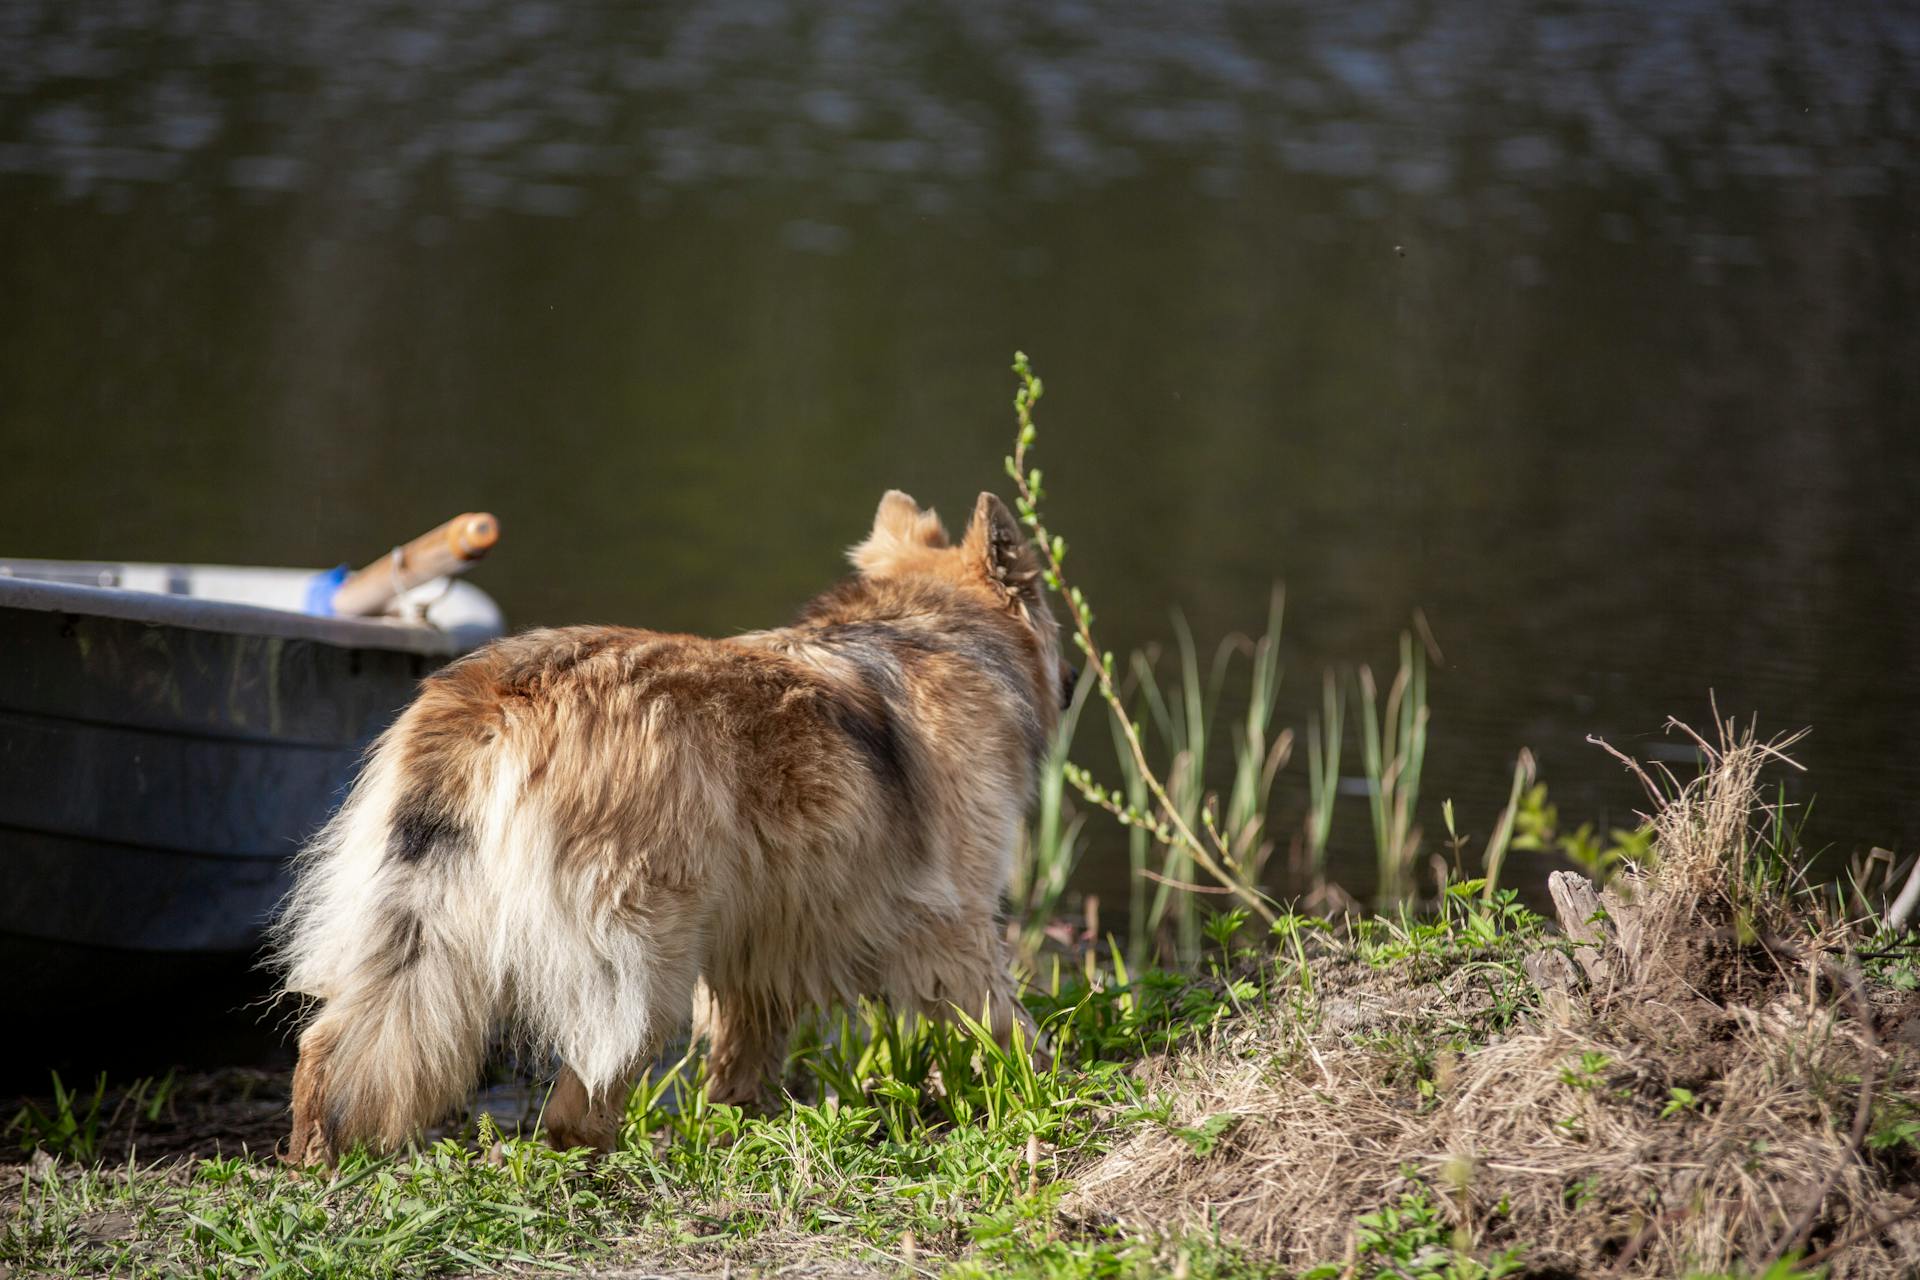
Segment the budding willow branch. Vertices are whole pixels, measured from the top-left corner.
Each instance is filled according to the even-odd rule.
[[[1049,533],[1039,513],[1044,493],[1041,470],[1027,467],[1027,451],[1038,438],[1031,411],[1045,390],[1024,353],[1016,353],[1013,369],[1021,381],[1014,400],[1018,429],[1014,453],[1006,459],[1006,469],[1018,489],[1017,509],[1045,563],[1044,578],[1048,586],[1065,600],[1072,620],[1074,640],[1094,670],[1099,691],[1120,729],[1134,764],[1165,820],[1156,820],[1120,803],[1117,793],[1104,793],[1084,770],[1071,770],[1068,779],[1082,795],[1128,824],[1146,827],[1162,844],[1181,846],[1205,872],[1270,923],[1276,915],[1260,893],[1228,869],[1236,862],[1220,838],[1209,814],[1205,823],[1217,847],[1211,848],[1198,837],[1170,798],[1162,782],[1147,761],[1138,728],[1127,713],[1114,683],[1112,653],[1099,650],[1091,629],[1094,616],[1081,591],[1067,582],[1063,566],[1068,547],[1063,538]]]

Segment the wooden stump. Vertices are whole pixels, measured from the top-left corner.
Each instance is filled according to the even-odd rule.
[[[1573,957],[1596,989],[1609,989],[1618,975],[1609,952],[1616,944],[1616,937],[1601,897],[1586,878],[1570,872],[1554,872],[1549,877],[1548,885],[1562,932],[1573,942]]]

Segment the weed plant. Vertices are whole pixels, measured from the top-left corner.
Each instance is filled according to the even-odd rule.
[[[1015,355],[1017,440],[1005,468],[1018,489],[1017,508],[1045,562],[1044,578],[1066,607],[1071,640],[1088,658],[1087,683],[1062,729],[1042,784],[1040,822],[1022,848],[1014,901],[1024,940],[1038,939],[1037,922],[1059,914],[1071,867],[1083,851],[1083,827],[1064,817],[1067,787],[1127,829],[1129,868],[1128,962],[1190,964],[1198,957],[1208,906],[1231,906],[1271,921],[1279,911],[1265,880],[1273,853],[1284,837],[1296,852],[1290,863],[1313,903],[1351,902],[1327,877],[1338,798],[1350,783],[1366,795],[1376,867],[1376,902],[1388,911],[1415,900],[1423,843],[1420,806],[1429,724],[1427,655],[1432,643],[1422,618],[1400,635],[1398,664],[1383,693],[1371,667],[1322,672],[1321,708],[1306,725],[1308,801],[1296,832],[1282,833],[1272,814],[1276,777],[1291,759],[1297,734],[1274,723],[1280,687],[1284,594],[1276,587],[1259,637],[1228,636],[1206,661],[1182,614],[1174,612],[1171,670],[1164,670],[1156,649],[1137,650],[1122,665],[1096,640],[1092,604],[1066,577],[1067,542],[1045,524],[1043,475],[1028,461],[1040,438],[1034,414],[1045,386],[1024,355]],[[1516,766],[1513,793],[1482,853],[1486,894],[1493,894],[1510,850],[1556,850],[1596,868],[1616,865],[1645,847],[1644,837],[1615,832],[1615,844],[1601,850],[1588,827],[1562,837],[1525,753]],[[1121,785],[1107,785],[1069,759],[1090,689],[1105,711]],[[1228,681],[1245,681],[1244,715],[1223,726],[1219,710]],[[1210,788],[1211,762],[1221,758],[1223,729],[1231,761],[1224,801]],[[1345,757],[1350,700],[1359,710],[1357,774]],[[1462,847],[1450,801],[1442,808],[1459,874]]]

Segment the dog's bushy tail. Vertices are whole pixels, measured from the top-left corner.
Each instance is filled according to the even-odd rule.
[[[295,1080],[295,1125],[292,1158],[303,1163],[326,1159],[362,1141],[384,1151],[399,1145],[461,1100],[475,1080],[482,1064],[497,1001],[474,943],[449,927],[459,917],[445,909],[460,886],[449,871],[471,854],[458,823],[420,814],[421,799],[400,770],[398,725],[376,747],[345,805],[300,855],[295,883],[272,932],[274,962],[281,972],[281,993],[320,1003],[300,1036],[301,1064]],[[446,848],[409,849],[423,831]]]
[[[489,1023],[466,987],[468,978],[453,964],[423,958],[400,972],[372,972],[361,984],[327,1002],[300,1037],[301,1078],[296,1080],[295,1159],[327,1158],[363,1141],[382,1152],[399,1146],[462,1099],[471,1088],[483,1061]]]
[[[272,938],[282,994],[317,1003],[301,1038],[301,1067],[296,1077],[295,1160],[323,1160],[360,1140],[390,1149],[449,1110],[476,1080],[493,1029],[508,1024],[535,1055],[553,1054],[597,1097],[617,1087],[689,1004],[700,952],[702,908],[693,891],[672,883],[640,883],[622,866],[626,850],[647,848],[647,838],[598,820],[568,829],[531,789],[529,759],[551,760],[553,744],[537,741],[537,728],[506,729],[484,670],[470,660],[434,677],[376,745],[342,809],[305,849]],[[651,795],[654,785],[626,760],[623,786]],[[690,817],[672,824],[689,841],[705,840]],[[695,814],[694,806],[669,799],[657,802],[666,813]]]

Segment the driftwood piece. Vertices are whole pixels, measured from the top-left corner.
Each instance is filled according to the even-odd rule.
[[[1622,894],[1618,889],[1610,887],[1601,891],[1599,896],[1617,953],[1624,961],[1628,976],[1637,981],[1644,981],[1648,976],[1648,967],[1652,957],[1644,944],[1648,920],[1644,902]]]
[[[1917,860],[1900,892],[1888,910],[1885,920],[1885,927],[1890,933],[1897,934],[1902,933],[1920,905],[1920,860]]]
[[[1529,979],[1540,993],[1546,1008],[1556,1021],[1566,1022],[1571,1020],[1575,1009],[1575,994],[1582,981],[1580,972],[1564,952],[1556,948],[1543,948],[1523,958],[1523,968]]]
[[[1596,990],[1611,987],[1615,976],[1614,963],[1608,952],[1615,942],[1614,932],[1608,921],[1600,896],[1588,880],[1572,872],[1555,872],[1549,875],[1548,885],[1561,929],[1573,944],[1573,957]]]

